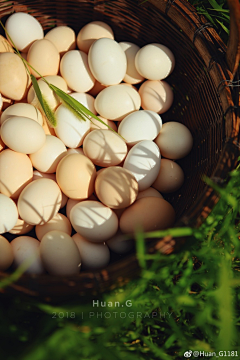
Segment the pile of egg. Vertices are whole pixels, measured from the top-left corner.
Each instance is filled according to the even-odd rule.
[[[39,22],[31,15],[19,12],[10,16],[5,25],[7,31],[16,47],[29,64],[50,82],[69,94],[84,105],[115,131],[93,119],[82,121],[53,93],[35,71],[29,67],[31,72],[38,78],[39,87],[57,117],[57,127],[53,129],[48,124],[43,114],[29,77],[20,58],[14,52],[9,39],[0,38],[0,234],[14,234],[15,238],[10,242],[4,236],[0,235],[0,270],[17,267],[27,259],[32,261],[26,272],[40,274],[46,272],[53,275],[67,275],[79,273],[80,268],[94,270],[106,266],[110,260],[110,251],[121,254],[128,252],[133,246],[133,242],[126,239],[126,234],[133,234],[137,228],[146,232],[168,228],[174,224],[175,212],[171,204],[164,199],[161,193],[174,192],[182,186],[185,174],[175,161],[185,156],[191,151],[193,141],[190,131],[183,124],[173,121],[162,124],[161,114],[169,109],[173,101],[173,93],[169,84],[164,80],[174,69],[175,61],[173,53],[166,46],[155,43],[141,47],[129,42],[116,42],[111,28],[108,24],[98,21],[90,22],[80,30],[77,37],[71,27],[61,26],[52,29],[45,35]]]

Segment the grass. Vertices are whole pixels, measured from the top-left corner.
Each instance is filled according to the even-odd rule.
[[[140,277],[125,286],[104,294],[96,299],[110,305],[118,300],[121,306],[93,307],[92,301],[81,303],[67,303],[58,307],[44,304],[35,300],[22,300],[21,298],[1,299],[0,316],[0,346],[2,359],[35,360],[79,360],[151,360],[160,359],[164,360],[183,359],[186,351],[201,351],[209,354],[220,351],[225,351],[221,357],[240,359],[240,241],[239,209],[240,199],[240,171],[239,167],[230,174],[230,180],[224,188],[216,188],[222,198],[199,229],[185,229],[189,234],[190,245],[177,254],[166,256],[160,254],[146,255],[143,235],[138,237],[137,255],[142,271]],[[204,0],[196,1],[190,2],[212,22],[222,37],[226,39],[229,26],[229,19],[225,1]],[[238,351],[238,356],[228,356],[228,351]],[[175,229],[175,235],[181,235],[182,229]],[[198,358],[207,359],[212,357],[205,354]]]

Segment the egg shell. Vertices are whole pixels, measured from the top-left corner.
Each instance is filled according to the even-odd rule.
[[[82,201],[84,200],[79,200],[71,199],[69,198],[67,202],[66,210],[66,214],[69,220],[70,218],[70,213],[72,208],[81,201]],[[92,200],[96,201],[98,200],[96,196],[93,194],[88,197],[88,200]]]
[[[15,103],[7,108],[7,109],[3,111],[0,121],[0,125],[2,125],[7,119],[15,116],[26,117],[36,121],[37,122],[42,126],[43,124],[43,118],[41,113],[37,108],[30,104],[22,103]]]
[[[13,48],[6,38],[4,38],[1,34],[0,36],[0,53],[7,52],[9,52],[14,53],[14,52]]]
[[[6,145],[14,151],[26,154],[30,154],[34,153],[40,149],[44,145],[46,141],[46,136],[43,129],[39,123],[32,119],[25,117],[16,116],[6,120],[1,127],[1,135],[2,139]]]
[[[37,40],[33,43],[29,49],[27,56],[27,61],[32,67],[38,71],[38,73],[31,68],[31,72],[36,78],[40,78],[39,73],[43,76],[53,75],[57,75],[58,73],[60,60],[60,56],[58,51],[51,41],[44,39],[40,39],[42,40]]]
[[[166,81],[152,80],[147,80],[141,85],[139,89],[139,93],[141,97],[141,105],[144,110],[150,110],[154,111],[159,114],[165,113],[172,105],[174,97],[173,92],[170,86]]]
[[[11,246],[7,239],[1,235],[0,236],[0,271],[4,271],[8,269],[11,265],[13,261],[13,251]]]
[[[108,264],[110,260],[110,252],[108,246],[104,243],[94,243],[89,241],[80,235],[80,234],[77,233],[72,236],[72,238],[75,242],[79,250],[80,256],[81,256],[82,268],[86,270],[94,270],[103,268],[108,265]]]
[[[129,171],[121,167],[116,166],[105,169],[97,176],[95,184],[95,190],[98,197],[101,202],[105,205],[113,209],[118,209],[125,208],[132,204],[136,199],[138,192],[138,184],[133,174]]]
[[[84,106],[89,110],[95,115],[98,113],[96,111],[94,105],[95,100],[94,97],[89,94],[85,93],[80,93],[74,92],[76,93],[71,93],[70,95]]]
[[[86,53],[88,53],[90,47],[96,39],[105,38],[114,39],[114,35],[112,30],[110,26],[104,22],[100,21],[94,21],[89,23],[82,27],[77,36],[77,44],[78,48]]]
[[[23,235],[29,233],[34,227],[34,226],[29,224],[23,220],[19,218],[18,219],[16,225],[8,232],[15,235]]]
[[[134,145],[128,153],[123,165],[123,168],[129,170],[135,177],[138,183],[139,191],[142,191],[150,187],[156,179],[158,175],[160,169],[161,159],[161,155],[158,147],[153,141],[149,140],[144,140]]]
[[[1,213],[0,220],[0,234],[7,232],[13,228],[16,224],[18,219],[18,211],[16,205],[12,199],[7,196],[3,194],[0,194],[0,215]]]
[[[54,173],[60,160],[66,155],[67,151],[66,147],[60,139],[54,136],[50,135],[46,135],[46,140],[44,144],[38,151],[33,153],[29,156],[34,168],[42,172],[49,173]]]
[[[125,140],[128,145],[132,146],[138,143],[143,140],[154,140],[159,133],[162,127],[162,120],[160,116],[156,113],[152,111],[146,110],[140,110],[132,113],[125,117],[120,123],[118,128],[118,132]]]
[[[60,56],[64,55],[67,51],[74,50],[76,47],[76,36],[74,30],[67,26],[58,26],[48,31],[44,38],[52,42],[55,46],[60,54]]]
[[[79,251],[77,246],[73,239],[67,234],[61,231],[53,230],[44,235],[41,241],[40,246],[40,250],[41,258],[45,268],[50,275],[71,275],[78,274],[80,270],[81,263],[81,259]]]
[[[17,199],[22,190],[32,181],[33,175],[33,169],[32,164],[28,156],[24,154],[13,151],[9,149],[6,149],[0,152],[0,192],[13,199]]]
[[[168,159],[162,159],[161,163],[161,167],[156,179],[152,185],[154,188],[163,193],[170,193],[176,191],[183,185],[184,181],[184,173],[181,167],[175,162]]]
[[[130,251],[134,246],[134,241],[131,239],[127,239],[125,234],[124,234],[119,230],[113,237],[106,242],[107,246],[114,252],[118,254],[124,254]]]
[[[40,253],[39,249],[40,245],[40,242],[34,238],[29,236],[22,236],[15,238],[11,243],[11,244],[13,251],[14,257],[13,266],[16,268],[23,264],[25,262],[29,265],[26,270],[25,273],[32,274],[42,274],[45,272],[42,261],[40,257]]]
[[[100,91],[101,91],[106,88],[106,86],[100,83],[96,80],[92,89],[91,88],[88,92],[91,96],[96,97]]]
[[[60,72],[62,76],[65,80],[71,89],[76,92],[86,92],[93,88],[95,81],[95,79],[90,69],[88,62],[88,56],[83,51],[75,50],[71,50],[64,54],[61,60],[60,65]]]
[[[120,42],[119,44],[125,53],[125,54],[127,58],[127,67],[126,74],[123,80],[127,83],[132,84],[137,84],[143,81],[144,77],[139,74],[136,68],[135,63],[135,57],[137,53],[140,49],[140,47],[133,43],[129,42]]]
[[[101,129],[97,130],[92,130],[86,137],[83,142],[83,149],[84,153],[94,164],[105,167],[117,165],[121,163],[126,156],[127,152],[127,147],[125,142],[120,136],[113,132],[105,129]]]
[[[17,49],[20,51],[27,52],[30,46],[34,41],[39,39],[43,39],[44,34],[43,29],[40,23],[36,18],[29,14],[22,12],[18,12],[11,15],[7,20],[5,26],[7,32],[10,36]]]
[[[193,138],[190,131],[185,125],[178,122],[171,121],[173,122],[168,122],[164,124],[159,134],[155,140],[155,143],[159,146],[162,156],[167,157],[165,158],[176,160],[185,157],[191,151],[193,144]]]
[[[55,129],[56,136],[60,138],[65,145],[70,148],[77,148],[82,145],[83,141],[85,137],[90,131],[90,122],[87,118],[86,121],[81,120],[78,116],[73,113],[69,108],[62,104],[57,109],[55,113],[57,120],[57,125]]]
[[[120,121],[129,114],[135,111],[140,109],[141,103],[140,95],[138,93],[135,89],[124,84],[115,85],[107,87],[98,94],[95,100],[95,106],[96,110],[99,114],[107,119],[116,121]]]
[[[166,229],[174,224],[175,218],[175,212],[171,204],[165,200],[160,198],[154,197],[145,197],[138,200],[133,204],[125,210],[120,219],[120,228],[123,233],[128,233],[130,234],[136,231],[141,230],[147,232]]]
[[[104,205],[97,201],[87,200],[81,202],[77,204],[71,209],[70,216],[70,220],[75,231],[90,241],[97,242],[103,242],[108,239],[112,237],[117,231],[118,227],[118,219],[115,213],[108,207]]]
[[[57,182],[64,194],[73,199],[77,199],[81,200],[86,199],[93,193],[96,174],[96,170],[94,164],[85,155],[79,154],[70,154],[62,159],[57,166],[56,175]]]
[[[71,224],[67,217],[60,213],[57,213],[51,220],[46,223],[42,225],[36,225],[35,229],[38,240],[41,241],[44,235],[53,230],[56,230],[61,231],[71,236],[72,230]]]
[[[144,197],[156,197],[163,198],[163,196],[158,192],[160,191],[158,191],[152,187],[150,187],[138,193],[137,198],[136,200],[140,199]]]
[[[91,123],[90,128],[91,126],[91,132],[92,130],[103,129],[109,129],[109,127],[113,129],[116,133],[117,132],[117,128],[116,124],[112,121],[104,118],[100,116],[97,117],[105,123],[106,124],[104,124],[100,122],[94,118],[91,118]]]
[[[42,225],[49,221],[56,215],[60,208],[62,198],[60,189],[55,181],[50,179],[44,178],[42,179],[35,180],[28,184],[21,193],[18,200],[18,209],[20,217],[28,223],[34,225]]]
[[[0,53],[0,90],[1,94],[7,98],[14,100],[21,100],[24,96],[26,91],[27,83],[27,74],[24,66],[22,61],[19,56],[13,53]]]
[[[156,43],[151,43],[153,44],[148,44],[141,48],[137,53],[135,59],[135,65],[138,72],[144,77],[149,80],[161,80],[166,78],[173,70],[175,66],[175,60],[174,56],[172,52],[169,48],[164,45]]]
[[[127,67],[127,59],[125,54],[121,47],[115,40],[107,38],[102,38],[95,41],[91,46],[89,50],[88,57],[89,66],[91,71],[93,75],[97,81],[104,85],[115,85],[120,83],[123,79],[126,73]]]

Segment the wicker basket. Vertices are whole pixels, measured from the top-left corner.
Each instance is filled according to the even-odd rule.
[[[190,154],[179,162],[184,171],[186,180],[181,189],[166,198],[173,205],[177,214],[177,226],[189,226],[198,227],[209,213],[218,199],[213,190],[205,185],[201,178],[204,174],[221,184],[226,181],[229,171],[235,167],[239,151],[239,93],[233,82],[238,80],[239,45],[239,0],[232,0],[228,3],[231,10],[231,31],[228,49],[224,44],[210,24],[185,0],[149,0],[143,3],[133,0],[114,0],[110,1],[96,0],[60,0],[56,1],[42,0],[32,1],[28,0],[16,1],[0,0],[0,17],[4,23],[10,13],[22,11],[29,13],[36,17],[46,30],[56,25],[68,25],[78,32],[81,27],[90,21],[99,20],[107,22],[113,29],[117,41],[132,41],[140,46],[155,42],[164,44],[172,50],[176,58],[176,68],[167,80],[173,88],[175,96],[174,104],[169,111],[163,115],[164,122],[171,119],[184,123],[192,132],[194,139],[194,147]],[[135,255],[133,253],[112,263],[104,270],[97,272],[83,272],[78,275],[63,277],[44,275],[24,275],[15,283],[4,289],[6,294],[21,293],[51,301],[60,301],[65,298],[92,295],[115,287],[126,282],[138,274],[139,268]],[[185,240],[177,241],[168,237],[157,241],[149,242],[149,251],[156,251],[156,246],[164,252],[169,253],[177,248]],[[10,273],[0,273],[0,279],[8,277]]]

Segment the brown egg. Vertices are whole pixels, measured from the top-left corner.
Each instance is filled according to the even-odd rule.
[[[155,181],[152,185],[152,187],[163,193],[170,193],[176,191],[183,185],[184,181],[184,174],[182,168],[175,162],[168,159],[162,159],[161,161],[161,165],[159,173],[156,180]]]
[[[94,183],[96,175],[96,170],[94,165],[91,160],[84,155],[80,154],[71,154],[64,157],[58,164],[56,172],[56,176],[57,182],[63,192],[67,196],[72,199],[77,199],[81,200],[86,199],[93,193],[94,189]]]
[[[144,197],[156,197],[163,198],[163,196],[155,189],[151,187],[150,187],[147,189],[139,192],[136,200],[137,200]]]
[[[120,230],[124,233],[133,233],[138,230],[143,230],[141,231],[147,232],[165,229],[172,226],[175,220],[175,212],[171,204],[165,200],[160,198],[154,197],[146,197],[138,200],[133,204],[125,210],[120,219]]]
[[[2,95],[13,100],[20,100],[24,97],[26,89],[27,83],[27,74],[24,66],[22,61],[16,54],[12,53],[0,53],[0,67],[1,71],[0,82],[0,91]]]
[[[32,181],[33,175],[33,169],[32,164],[29,158],[26,154],[19,153],[11,150],[7,149],[0,152],[0,192],[14,199],[17,199],[19,195],[26,185],[28,185]]]
[[[76,37],[75,33],[70,27],[66,26],[57,26],[49,31],[45,36],[45,39],[50,40],[55,46],[59,52],[61,56],[65,54],[67,51],[72,50],[76,48]]]
[[[7,239],[1,235],[0,236],[0,271],[4,271],[8,269],[11,265],[13,261],[13,251],[11,246]]]
[[[63,231],[65,233],[69,235],[71,235],[72,231],[72,227],[70,222],[67,217],[60,213],[57,213],[52,219],[45,224],[41,225],[38,225],[35,227],[36,235],[40,242],[44,235],[53,230]]]
[[[96,179],[95,186],[95,190],[98,197],[101,202],[107,206],[113,209],[118,209],[125,208],[132,204],[135,200],[137,196],[138,192],[138,184],[133,174],[129,170],[117,166],[106,168],[99,173]]]
[[[29,224],[23,220],[19,218],[17,221],[17,223],[9,232],[9,233],[17,235],[22,235],[26,234],[32,230],[34,226]]]
[[[31,46],[28,52],[27,60],[32,67],[36,70],[43,76],[54,75],[58,74],[60,58],[59,52],[52,42],[46,39],[42,39],[40,40],[36,40]],[[37,78],[41,77],[35,71],[31,69],[31,73]]]
[[[191,151],[193,144],[193,138],[188,128],[184,125],[178,122],[171,121],[171,122],[164,123],[160,132],[155,140],[155,144],[156,143],[160,149],[161,155],[166,158],[175,160],[180,159],[184,157]]]
[[[0,36],[0,53],[11,52],[9,53],[14,53],[14,51],[11,45],[6,38],[4,38],[1,34]]]

